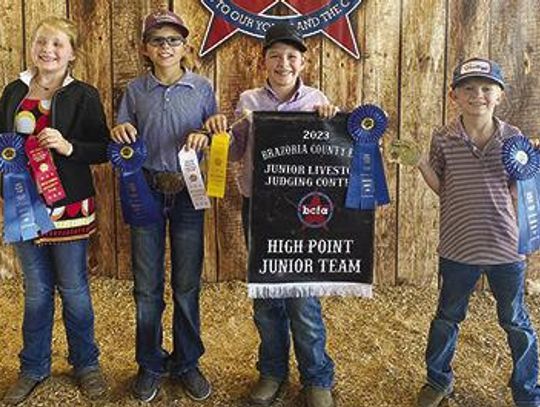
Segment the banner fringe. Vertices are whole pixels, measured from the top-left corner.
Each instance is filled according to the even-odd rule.
[[[333,296],[355,296],[359,297],[372,298],[373,294],[371,284],[348,282],[311,282],[307,283],[294,283],[272,284],[248,283],[248,297],[253,298],[261,298],[265,299],[276,298],[291,298],[310,297]]]

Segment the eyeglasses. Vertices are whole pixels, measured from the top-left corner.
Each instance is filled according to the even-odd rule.
[[[147,43],[153,47],[161,47],[166,43],[171,47],[178,47],[185,43],[185,39],[181,36],[171,36],[167,37],[157,36],[153,36],[155,37],[150,37],[147,42]]]

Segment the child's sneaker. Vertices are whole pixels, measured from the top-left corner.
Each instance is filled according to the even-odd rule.
[[[153,400],[157,395],[159,391],[161,382],[161,377],[157,375],[151,373],[141,368],[139,368],[132,390],[135,397],[139,400],[145,402],[149,402]]]
[[[190,398],[196,401],[202,401],[206,399],[210,396],[211,392],[211,386],[209,382],[198,368],[194,368],[181,375],[180,378],[186,393]]]
[[[428,384],[424,384],[418,394],[416,407],[436,407],[440,405],[443,400],[449,396],[450,392],[444,392],[436,389]]]

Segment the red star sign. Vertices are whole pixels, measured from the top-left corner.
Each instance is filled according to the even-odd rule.
[[[350,21],[349,15],[363,0],[220,0],[201,0],[202,4],[211,12],[211,16],[200,52],[200,56],[206,55],[239,31],[251,36],[262,38],[269,25],[269,18],[275,22],[287,17],[294,18],[305,28],[299,31],[306,37],[321,33],[338,45],[355,58],[360,56],[355,36]],[[295,14],[291,16],[271,16],[263,14],[278,3],[283,3]],[[306,21],[301,20],[301,16],[311,16],[311,18],[306,17]],[[318,24],[313,26],[314,21]]]

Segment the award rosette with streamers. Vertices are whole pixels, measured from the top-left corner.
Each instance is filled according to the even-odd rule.
[[[110,143],[108,147],[108,157],[114,167],[118,169],[120,173],[119,181],[122,212],[125,223],[134,226],[146,226],[158,221],[161,215],[158,204],[154,198],[142,172],[142,166],[147,156],[147,151],[142,139],[138,139],[133,143],[129,144],[115,143]]]
[[[348,119],[347,126],[349,133],[354,138],[354,148],[350,171],[345,207],[358,210],[374,209],[376,205],[384,205],[390,202],[379,145],[379,141],[387,127],[388,121],[386,113],[376,105],[361,105],[351,113]]]
[[[532,253],[540,248],[540,175],[540,152],[534,148],[529,139],[521,134],[508,139],[503,143],[502,150],[502,160],[509,177],[517,181],[518,207],[518,223],[519,233],[518,252],[521,254],[528,254]]]
[[[50,219],[45,205],[38,194],[36,187],[27,169],[27,158],[24,152],[24,139],[16,133],[1,133],[0,138],[0,171],[3,175],[4,219],[4,242],[9,243],[24,241],[33,239],[54,229],[54,225]]]

